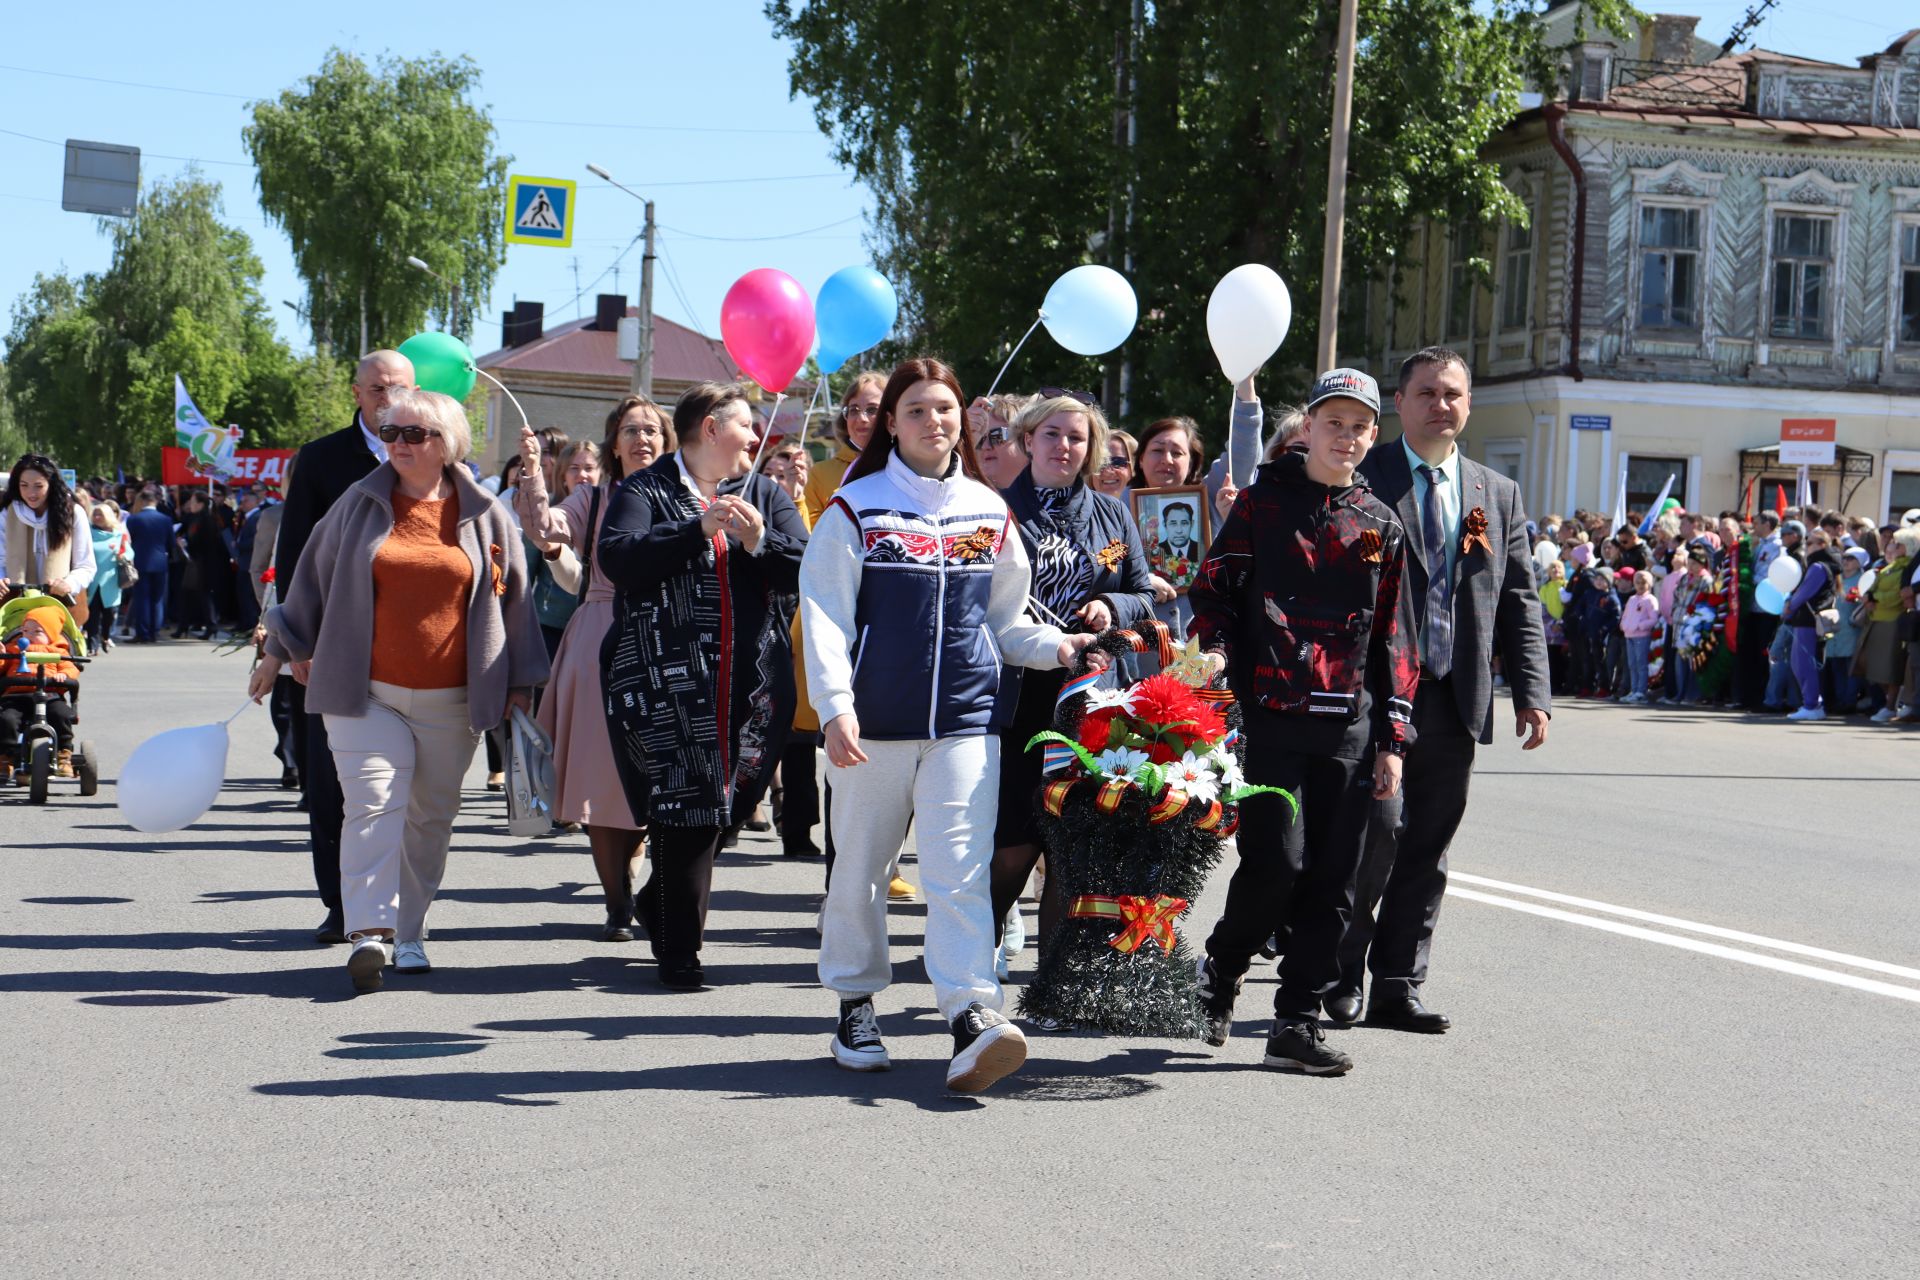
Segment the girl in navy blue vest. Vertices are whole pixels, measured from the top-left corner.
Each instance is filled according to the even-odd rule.
[[[840,1066],[865,1072],[889,1068],[871,998],[891,982],[885,893],[889,868],[912,819],[927,906],[924,966],[955,1043],[946,1084],[963,1093],[983,1090],[1025,1062],[1026,1041],[1000,1013],[1004,998],[994,970],[995,924],[989,887],[1001,746],[995,708],[1003,662],[1041,668],[1064,666],[1093,640],[1024,618],[1031,571],[1003,499],[981,482],[961,424],[965,399],[950,368],[935,359],[914,359],[894,369],[881,398],[879,425],[815,528],[801,571],[802,625],[809,690],[824,728],[835,798],[832,815],[836,862],[823,914],[820,977],[842,1000],[832,1052]]]

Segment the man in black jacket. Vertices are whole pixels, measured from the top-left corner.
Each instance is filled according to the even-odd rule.
[[[364,356],[357,368],[352,391],[357,408],[354,423],[304,445],[296,457],[282,515],[273,567],[279,595],[290,590],[300,557],[316,525],[348,490],[386,460],[386,449],[375,433],[379,416],[392,392],[416,385],[411,361],[394,350],[379,350]],[[293,734],[308,818],[315,882],[328,913],[314,938],[323,944],[346,943],[341,903],[339,857],[344,803],[322,716],[304,713],[304,682],[296,678],[290,712],[305,731]],[[295,677],[304,676],[304,664],[294,663]]]
[[[1402,364],[1396,400],[1403,437],[1370,453],[1359,468],[1379,499],[1393,507],[1408,534],[1407,597],[1419,632],[1421,672],[1412,718],[1416,736],[1405,761],[1401,796],[1374,806],[1350,924],[1340,949],[1340,979],[1324,1006],[1331,1021],[1347,1025],[1360,1018],[1363,970],[1371,969],[1373,984],[1366,1008],[1368,1024],[1433,1034],[1449,1029],[1449,1018],[1426,1009],[1420,997],[1446,878],[1446,853],[1465,811],[1476,744],[1489,744],[1493,734],[1493,651],[1497,642],[1516,711],[1516,733],[1529,751],[1545,743],[1551,706],[1546,648],[1520,492],[1512,480],[1468,458],[1455,446],[1470,413],[1471,377],[1463,357],[1446,348],[1427,348]]]

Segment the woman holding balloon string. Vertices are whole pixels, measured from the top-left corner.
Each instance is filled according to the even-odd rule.
[[[595,561],[615,590],[613,622],[601,649],[612,754],[634,817],[647,823],[651,868],[634,904],[666,985],[687,990],[705,985],[700,959],[714,859],[735,815],[746,815],[766,788],[792,720],[794,695],[787,603],[798,589],[798,570],[808,533],[792,500],[771,478],[749,474],[754,458],[751,410],[741,385],[700,383],[683,393],[673,411],[678,450],[623,480],[612,495],[595,551]]]
[[[557,505],[549,500],[539,436],[523,426],[520,444],[524,478],[514,501],[527,537],[542,550],[571,549],[581,560],[586,577],[585,597],[568,621],[553,660],[553,675],[535,717],[554,745],[554,820],[584,825],[606,909],[603,941],[632,941],[633,863],[643,853],[647,827],[631,806],[615,763],[607,725],[601,655],[614,615],[615,585],[594,549],[617,487],[677,448],[676,432],[664,411],[647,397],[629,394],[608,413],[600,451],[601,475],[595,483],[573,485]]]
[[[402,973],[427,972],[426,916],[441,881],[464,777],[482,734],[500,724],[511,708],[529,709],[532,689],[545,682],[550,667],[531,602],[521,539],[505,507],[461,465],[470,449],[470,430],[459,402],[441,393],[395,388],[380,415],[378,434],[389,458],[352,486],[316,525],[280,604],[268,611],[266,651],[248,685],[254,701],[267,695],[284,664],[306,688],[306,710],[322,715],[345,801],[340,872],[350,979],[358,992],[379,990],[388,962]]]
[[[1107,456],[1108,425],[1100,407],[1090,394],[1068,392],[1034,401],[1012,424],[1030,464],[1004,493],[1033,567],[1032,593],[1040,619],[1093,633],[1132,626],[1153,615],[1145,552],[1129,508],[1091,486]],[[1042,781],[1040,754],[1025,749],[1032,736],[1051,727],[1065,672],[1008,672],[1003,678],[1002,700],[1015,702],[1006,753],[1001,756],[999,808],[992,879],[995,919],[1009,932],[1018,897],[1041,855],[1040,835],[1035,812],[1035,793]],[[1049,877],[1041,893],[1042,946],[1063,912],[1055,881]]]

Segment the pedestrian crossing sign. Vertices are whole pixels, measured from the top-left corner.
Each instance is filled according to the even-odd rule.
[[[515,175],[510,177],[508,185],[506,239],[508,243],[569,247],[572,241],[576,186],[575,181]]]

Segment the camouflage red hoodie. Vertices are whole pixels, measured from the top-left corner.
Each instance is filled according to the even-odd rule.
[[[1240,496],[1209,549],[1188,597],[1195,613],[1191,630],[1203,649],[1225,654],[1229,685],[1253,722],[1256,711],[1298,718],[1288,730],[1287,748],[1359,759],[1377,745],[1401,753],[1413,741],[1412,702],[1420,676],[1417,646],[1400,624],[1405,535],[1392,511],[1361,482],[1333,489],[1307,477],[1304,456],[1290,453],[1261,467],[1254,482]]]

